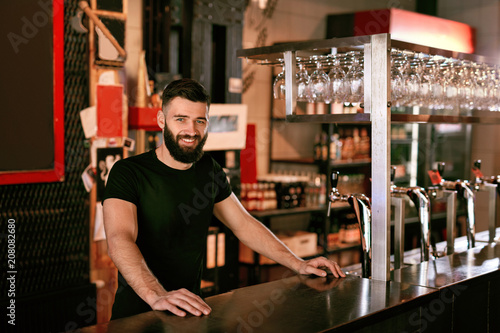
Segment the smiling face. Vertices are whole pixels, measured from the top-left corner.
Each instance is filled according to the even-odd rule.
[[[179,162],[187,164],[196,162],[203,156],[203,147],[206,141],[208,133],[208,111],[207,104],[203,102],[193,102],[180,97],[176,97],[170,101],[166,108],[163,134],[165,145],[173,159]]]

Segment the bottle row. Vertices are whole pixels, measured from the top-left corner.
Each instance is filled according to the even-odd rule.
[[[332,248],[336,246],[340,246],[343,244],[356,244],[360,242],[360,232],[359,225],[354,221],[349,221],[340,224],[340,226],[336,226],[332,233],[329,233],[327,237],[328,245],[329,248]]]
[[[241,183],[241,204],[249,211],[258,211],[274,209],[286,209],[304,207],[312,208],[325,206],[326,200],[326,176],[317,174],[299,175],[270,174],[265,176],[260,177],[257,183]]]
[[[296,114],[302,115],[304,114],[308,115],[321,114],[349,114],[364,113],[363,109],[359,103],[331,103],[330,105],[320,102],[302,102],[298,101],[297,105]]]
[[[260,177],[256,183],[242,183],[241,188],[240,199],[243,206],[249,211],[259,211],[276,209],[305,208],[310,208],[325,207],[327,192],[327,182],[326,175],[314,173],[302,174],[295,172],[295,174],[280,174],[276,173],[270,174]],[[364,174],[346,174],[341,176],[341,190],[347,193],[365,193],[366,177]]]
[[[332,161],[349,161],[359,159],[366,159],[370,157],[370,139],[367,128],[364,127],[356,128],[340,128],[338,133],[333,134],[329,140],[326,131],[316,135],[313,150],[313,156],[315,161],[327,161],[328,159]]]

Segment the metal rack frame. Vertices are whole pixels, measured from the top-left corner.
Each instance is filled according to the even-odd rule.
[[[500,124],[500,112],[476,111],[470,116],[420,115],[391,114],[390,91],[390,53],[392,47],[462,60],[468,60],[497,65],[497,61],[481,56],[450,51],[392,40],[389,33],[366,36],[341,38],[290,43],[236,51],[237,57],[259,61],[264,65],[272,65],[277,63],[278,59],[284,59],[285,71],[286,118],[287,122],[354,123],[371,123],[372,141],[372,163],[371,167],[372,189],[371,205],[372,209],[372,237],[374,241],[372,251],[372,279],[390,281],[390,206],[391,202],[390,187],[390,130],[391,122],[443,123]],[[296,65],[296,58],[316,54],[325,54],[342,49],[364,49],[364,114],[295,115],[297,100],[297,86],[295,81]]]

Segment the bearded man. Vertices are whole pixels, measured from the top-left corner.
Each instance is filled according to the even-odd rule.
[[[202,85],[193,79],[182,79],[169,83],[162,95],[162,108],[157,115],[157,122],[163,133],[164,140],[160,146],[148,152],[121,160],[114,164],[107,181],[103,203],[105,228],[109,254],[119,271],[119,283],[112,312],[112,320],[152,310],[167,311],[179,316],[184,316],[188,313],[196,316],[210,315],[211,309],[200,296],[200,286],[206,248],[208,229],[214,215],[235,233],[240,241],[255,251],[301,274],[313,274],[326,277],[325,268],[330,270],[335,277],[345,276],[337,264],[323,257],[319,257],[306,261],[296,256],[267,228],[246,211],[232,191],[225,174],[220,165],[208,155],[203,154],[203,148],[208,132],[210,97]]]

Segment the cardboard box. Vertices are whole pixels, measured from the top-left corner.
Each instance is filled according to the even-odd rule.
[[[300,257],[312,256],[318,253],[317,248],[317,239],[318,235],[314,233],[302,231],[291,231],[289,232],[282,232],[275,235],[293,252],[293,253]],[[240,242],[239,253],[239,261],[243,263],[255,264],[255,252]],[[265,264],[274,264],[276,262],[262,255],[258,255],[258,263],[262,265]]]

